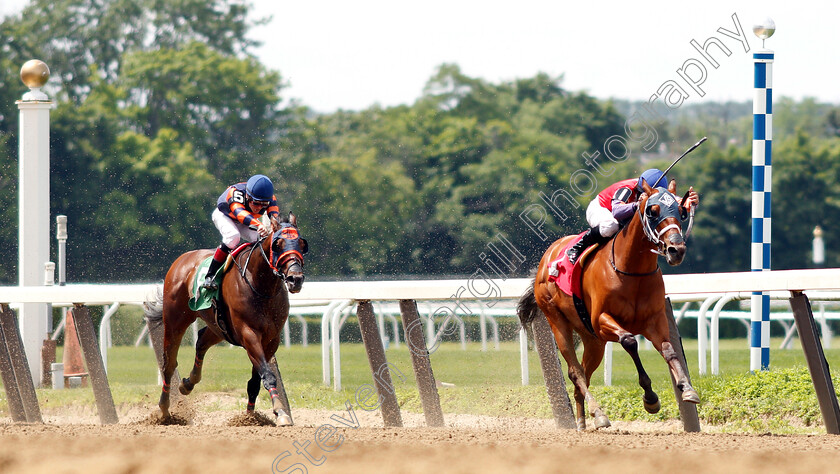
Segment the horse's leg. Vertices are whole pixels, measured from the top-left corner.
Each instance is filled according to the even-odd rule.
[[[188,378],[182,379],[179,391],[184,395],[189,395],[196,384],[200,382],[202,375],[202,370],[203,360],[209,348],[218,343],[223,339],[212,331],[205,327],[198,331],[198,337],[196,341],[196,348],[194,365]]]
[[[277,424],[281,426],[288,426],[292,424],[291,419],[284,411],[277,387],[277,380],[265,355],[265,350],[262,345],[259,337],[251,330],[245,328],[242,332],[242,343],[247,352],[252,364],[270,395],[272,402],[273,411],[277,418]]]
[[[255,367],[252,370],[252,376],[247,385],[248,402],[246,412],[253,413],[255,409],[255,403],[259,393],[260,387],[260,377],[259,373]]]
[[[586,412],[584,404],[588,402],[590,410],[596,419],[596,427],[609,426],[609,422],[588,389],[587,377],[583,368],[577,358],[574,346],[574,341],[571,328],[563,316],[556,309],[552,308],[544,312],[551,326],[560,352],[568,366],[568,376],[574,387],[574,396],[576,404],[576,424],[579,431],[585,430],[586,424]]]
[[[191,322],[184,324],[185,314],[179,311],[174,317],[171,313],[164,312],[163,362],[163,368],[162,372],[163,384],[159,403],[159,407],[164,418],[169,418],[170,414],[169,410],[170,404],[169,383],[178,364],[177,357],[181,341],[186,330]],[[178,316],[177,321],[172,318]]]
[[[686,372],[678,357],[676,351],[670,341],[668,324],[664,314],[658,320],[653,330],[643,334],[653,345],[660,353],[667,363],[674,379],[682,392],[682,402],[699,403],[700,399],[698,394],[695,389],[691,386]]]
[[[605,413],[589,390],[591,377],[600,364],[603,358],[605,350],[605,342],[588,334],[581,337],[584,347],[582,359],[582,365],[584,373],[586,390],[585,395],[589,408],[590,413],[595,419],[595,424],[596,428],[605,428],[610,426],[611,424]]]
[[[682,392],[682,401],[698,404],[700,401],[699,395],[690,383],[687,375],[682,365],[672,344],[667,340],[659,343],[651,341],[669,365],[672,375],[677,382],[677,385]]]
[[[639,378],[639,385],[644,389],[643,401],[644,407],[648,413],[654,414],[659,412],[661,405],[657,394],[652,390],[651,381],[641,362],[638,351],[638,344],[636,338],[628,332],[624,332],[619,335],[619,342],[625,350],[631,357],[636,367]]]

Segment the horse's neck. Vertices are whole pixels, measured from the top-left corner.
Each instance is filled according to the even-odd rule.
[[[627,225],[616,237],[616,242],[614,242],[614,253],[615,263],[617,267],[626,272],[641,273],[649,272],[656,267],[658,255],[655,251],[655,247],[645,235],[642,226],[641,218],[637,212],[632,219]]]
[[[254,247],[247,262],[247,272],[249,281],[258,291],[268,294],[275,294],[276,285],[280,279],[275,275],[268,262],[266,257],[270,257],[270,239],[265,239],[263,242]]]

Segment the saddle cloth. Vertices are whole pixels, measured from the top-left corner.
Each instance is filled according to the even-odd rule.
[[[213,257],[211,256],[206,258],[199,263],[189,289],[190,297],[188,304],[191,310],[196,311],[211,308],[213,300],[218,299],[223,277],[232,264],[234,257],[250,244],[246,242],[240,245],[230,253],[221,269],[217,272],[215,280],[219,289],[212,291],[206,289],[202,287],[211,261]]]
[[[582,297],[581,284],[581,264],[583,259],[579,258],[576,264],[573,265],[569,260],[566,252],[572,246],[581,240],[585,232],[574,237],[567,245],[562,248],[558,257],[549,263],[549,276],[548,280],[555,283],[561,291],[570,296]],[[581,252],[582,257],[584,252]]]

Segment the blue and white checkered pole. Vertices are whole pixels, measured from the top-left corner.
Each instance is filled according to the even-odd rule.
[[[752,152],[752,222],[751,271],[769,271],[771,258],[771,223],[772,145],[772,64],[774,60],[774,52],[767,50],[762,50],[753,54],[754,64],[754,130]],[[766,370],[769,368],[770,322],[769,293],[753,292],[751,299],[751,310],[750,371]]]

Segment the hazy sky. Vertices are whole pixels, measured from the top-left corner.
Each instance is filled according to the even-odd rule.
[[[752,54],[762,46],[751,30],[753,25],[769,16],[776,22],[777,32],[765,45],[777,53],[773,73],[774,97],[814,97],[821,101],[840,102],[839,60],[830,44],[840,8],[840,2],[829,0],[808,1],[772,0],[735,2],[727,0],[696,2],[650,1],[623,2],[522,0],[512,2],[437,0],[406,2],[390,0],[310,1],[255,0],[255,17],[273,16],[271,24],[254,30],[251,35],[265,44],[255,52],[265,65],[280,72],[289,85],[283,97],[296,99],[318,111],[365,108],[376,103],[385,106],[414,103],[437,66],[446,62],[458,64],[466,75],[494,82],[532,76],[541,71],[554,75],[564,74],[564,88],[585,91],[602,98],[648,99],[668,79],[679,83],[690,95],[688,102],[752,99]],[[696,59],[706,70],[701,96],[681,79],[677,70]],[[719,66],[715,70],[690,43],[693,39],[702,45],[713,35],[732,52],[728,57],[714,45],[708,50]],[[741,42],[718,32],[719,27],[737,33],[732,14],[736,14],[751,49],[746,53]],[[0,0],[0,14],[16,10],[27,0]],[[703,72],[696,66],[688,66],[685,73],[698,80]]]

